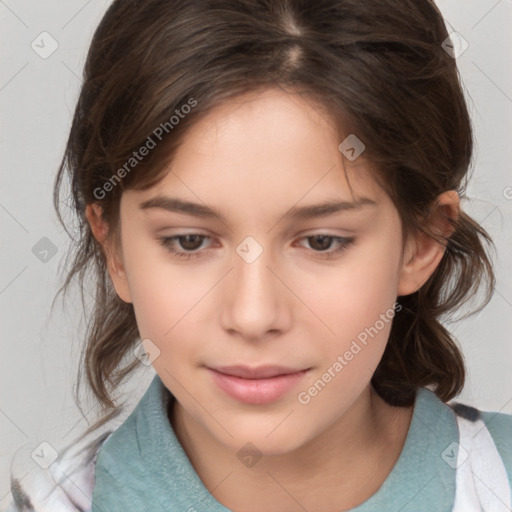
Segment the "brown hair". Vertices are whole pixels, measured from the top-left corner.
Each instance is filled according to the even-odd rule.
[[[355,133],[366,145],[365,155],[375,166],[378,178],[399,211],[405,236],[428,231],[425,221],[442,191],[454,190],[463,195],[472,153],[472,129],[455,61],[441,46],[448,34],[440,12],[431,0],[191,0],[117,0],[112,3],[93,36],[84,71],[83,84],[75,111],[67,147],[55,182],[54,201],[60,221],[66,226],[60,211],[60,192],[64,177],[69,175],[73,210],[78,219],[78,231],[68,257],[72,260],[66,279],[58,294],[67,289],[75,276],[83,286],[89,276],[95,285],[95,299],[82,356],[86,382],[103,407],[103,422],[118,413],[112,394],[139,363],[132,352],[139,337],[132,304],[124,303],[116,294],[106,268],[105,257],[85,218],[85,206],[97,203],[114,239],[118,228],[120,196],[125,189],[144,189],[158,182],[188,128],[220,102],[257,89],[275,86],[298,93],[320,104],[351,133]],[[395,317],[386,350],[371,380],[375,390],[390,404],[411,405],[418,387],[431,385],[439,398],[446,402],[462,390],[465,374],[462,353],[441,320],[448,319],[486,283],[481,309],[489,301],[494,287],[494,274],[486,248],[493,245],[485,230],[463,212],[452,222],[455,228],[438,268],[418,292],[398,298],[402,309]],[[163,138],[149,154],[127,170],[126,164],[160,126]],[[183,105],[193,105],[186,115]]]

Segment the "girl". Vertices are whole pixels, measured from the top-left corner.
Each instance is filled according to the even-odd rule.
[[[40,496],[12,478],[17,510],[50,510],[236,512],[433,511],[511,510],[512,416],[486,412],[452,402],[464,386],[465,369],[460,349],[442,323],[483,288],[483,305],[491,296],[495,280],[486,248],[488,233],[459,208],[472,153],[471,125],[443,19],[431,0],[266,0],[224,1],[120,0],[113,2],[93,37],[64,160],[55,183],[55,203],[59,209],[61,186],[68,175],[81,230],[65,286],[94,269],[97,289],[83,360],[86,380],[106,413],[82,438],[94,437],[76,457],[62,456],[50,468],[58,484]],[[120,427],[97,433],[119,413],[113,394],[137,366],[151,364],[157,374],[137,407]]]

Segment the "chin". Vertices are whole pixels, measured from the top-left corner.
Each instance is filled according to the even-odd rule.
[[[280,426],[273,432],[269,434],[272,429],[261,427],[256,429],[253,424],[252,428],[245,429],[241,428],[232,429],[238,433],[234,438],[223,436],[225,446],[240,456],[241,452],[254,450],[263,456],[276,456],[288,454],[304,445],[308,440],[302,436],[298,437],[296,436],[298,428]]]

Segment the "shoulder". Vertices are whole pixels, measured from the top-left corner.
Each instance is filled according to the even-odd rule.
[[[506,469],[511,487],[512,487],[512,414],[497,412],[480,410],[470,406],[457,402],[453,402],[448,404],[452,409],[457,417],[469,421],[467,422],[475,423],[479,421],[483,422],[493,441]]]
[[[161,435],[161,430],[169,427],[166,423],[166,402],[170,397],[164,392],[165,388],[159,378],[155,376],[148,388],[134,409],[122,423],[111,434],[103,444],[98,452],[96,468],[97,474],[105,475],[109,479],[116,479],[123,482],[128,474],[135,483],[138,475],[143,476],[145,471],[144,464],[145,458],[157,456],[161,447],[156,443],[155,438]]]
[[[91,500],[94,483],[95,466],[98,453],[102,445],[111,434],[111,430],[101,434],[97,433],[63,449],[59,453],[48,443],[41,443],[35,447],[27,444],[16,451],[11,460],[10,474],[12,499],[7,512],[53,512],[57,509],[61,512],[89,511],[91,507]]]
[[[502,458],[512,483],[512,414],[508,414],[495,412],[483,411],[481,413],[482,419],[491,435]]]

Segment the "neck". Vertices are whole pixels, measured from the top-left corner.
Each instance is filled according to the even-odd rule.
[[[407,408],[392,407],[382,400],[369,385],[345,413],[327,429],[294,451],[278,455],[265,455],[255,466],[245,467],[237,462],[235,453],[219,442],[184,410],[176,400],[169,406],[169,417],[177,437],[201,480],[214,497],[232,511],[254,512],[264,510],[268,512],[281,512],[285,510],[307,510],[311,512],[355,507],[365,501],[378,490],[398,459],[406,438],[412,414],[412,406]]]

